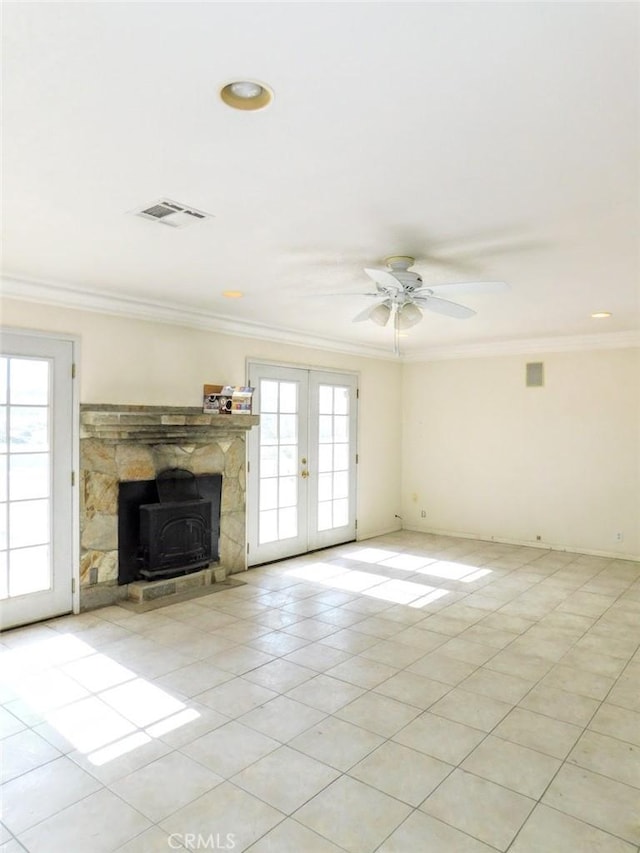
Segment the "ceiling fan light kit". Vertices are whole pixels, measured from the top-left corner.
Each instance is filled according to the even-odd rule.
[[[422,318],[422,312],[415,303],[407,302],[398,309],[398,325],[400,329],[407,329],[417,324]]]
[[[386,325],[391,315],[391,305],[387,300],[370,309],[368,318],[378,325],[382,327]]]
[[[502,291],[508,289],[508,284],[499,281],[446,283],[438,285],[425,285],[421,276],[409,268],[416,262],[412,256],[389,256],[385,261],[387,269],[365,268],[364,272],[372,279],[376,287],[376,292],[363,294],[365,296],[373,296],[381,300],[377,305],[369,308],[354,317],[353,322],[368,320],[385,327],[392,315],[394,319],[394,352],[399,352],[398,336],[400,330],[408,329],[420,322],[423,317],[423,311],[427,310],[457,319],[471,318],[476,312],[464,305],[443,298],[436,294],[450,292],[489,293]]]

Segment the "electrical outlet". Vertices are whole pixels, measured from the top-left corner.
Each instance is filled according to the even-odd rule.
[[[426,512],[427,511],[423,510],[421,512],[421,518],[426,518]]]
[[[536,535],[536,541],[541,541],[542,539],[541,535]]]
[[[617,532],[614,537],[616,542],[623,542],[624,538],[623,532]]]
[[[98,567],[91,567],[89,574],[89,581],[90,585],[97,584],[98,580]]]

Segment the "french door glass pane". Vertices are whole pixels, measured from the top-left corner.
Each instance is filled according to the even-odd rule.
[[[265,478],[277,476],[278,470],[278,450],[277,446],[262,445],[260,449],[260,468],[261,476]]]
[[[297,444],[291,445],[281,445],[279,449],[279,473],[282,475],[291,475],[296,473],[297,467]]]
[[[318,504],[317,524],[319,530],[327,530],[347,525],[349,521],[349,388],[344,386],[325,385],[321,384],[318,391],[318,404],[319,468],[317,492]]]
[[[260,411],[261,419],[260,442],[259,515],[258,533],[260,545],[298,536],[297,504],[298,500],[298,480],[297,476],[298,452],[298,386],[297,382],[261,379],[260,384]]]
[[[8,374],[7,370],[8,366],[6,357],[0,357],[0,404],[7,404],[7,382]]]
[[[47,453],[13,454],[10,459],[9,482],[9,496],[11,500],[20,500],[49,497],[50,492],[50,474],[49,465],[51,456]]]
[[[344,471],[349,469],[349,447],[348,443],[336,443],[333,447],[333,469],[337,471]]]
[[[276,381],[262,380],[260,388],[261,402],[261,414],[277,412],[278,410],[278,382]]]
[[[4,599],[8,597],[8,575],[7,552],[6,550],[0,550],[0,599]]]
[[[10,554],[9,589],[9,596],[21,595],[50,588],[50,558],[48,545],[12,550]]]
[[[32,405],[47,406],[49,394],[49,365],[47,361],[33,359],[11,358],[9,382],[10,394],[10,401],[12,405]]]
[[[265,511],[261,510],[259,513],[259,540],[261,544],[278,541],[278,510],[273,510]]]
[[[3,502],[0,507],[0,598],[6,598],[51,589],[50,527],[51,521],[50,384],[50,363],[48,359],[9,357],[0,358],[0,416],[0,498]]]
[[[298,413],[298,390],[297,383],[293,382],[279,382],[280,390],[279,396],[280,400],[279,411],[283,413]]]
[[[295,538],[298,534],[298,523],[297,507],[290,507],[279,510],[279,538],[282,539]]]
[[[278,504],[278,478],[274,477],[275,478],[261,478],[260,499],[260,510],[269,510],[277,508]]]
[[[49,500],[42,500],[9,502],[9,549],[20,548],[35,545],[46,544],[49,540]]]
[[[9,430],[10,452],[14,453],[27,452],[37,452],[48,451],[49,447],[48,420],[48,411],[46,407],[38,407],[16,406],[11,405],[9,409]]]

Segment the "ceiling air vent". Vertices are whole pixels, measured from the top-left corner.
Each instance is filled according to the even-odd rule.
[[[167,199],[162,199],[135,211],[134,214],[146,219],[154,221],[175,228],[183,228],[201,221],[212,218],[212,215],[203,212],[194,208],[183,205]]]

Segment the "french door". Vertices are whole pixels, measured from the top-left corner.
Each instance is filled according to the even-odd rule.
[[[357,376],[350,374],[249,363],[249,383],[254,389],[254,412],[260,415],[260,426],[249,433],[248,541],[248,565],[254,565],[353,540],[356,535],[356,492]]]
[[[0,351],[0,628],[5,629],[70,612],[73,604],[72,584],[73,570],[73,493],[72,480],[73,458],[73,342],[66,340],[10,332],[1,334]]]

